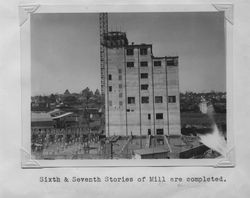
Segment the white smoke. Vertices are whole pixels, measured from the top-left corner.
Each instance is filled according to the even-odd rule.
[[[221,132],[218,129],[218,128],[216,124],[214,124],[212,133],[208,133],[203,135],[199,134],[200,142],[201,142],[208,147],[213,150],[218,152],[219,153],[223,156],[226,156],[227,150],[227,144],[225,139]]]
[[[211,104],[209,105],[208,106],[207,111],[206,113],[213,123],[213,129],[212,133],[202,134],[198,134],[201,143],[202,143],[211,149],[218,152],[219,153],[223,156],[226,156],[227,150],[227,143],[224,136],[219,130],[214,120],[214,108],[212,104]]]

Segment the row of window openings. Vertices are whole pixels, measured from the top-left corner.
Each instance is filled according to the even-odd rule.
[[[147,84],[142,84],[141,86],[141,90],[148,90],[149,85]],[[112,92],[112,86],[109,86],[109,92]],[[120,84],[118,85],[120,89],[122,88],[122,84]]]
[[[110,81],[111,79],[112,81],[112,75],[110,73],[108,77]],[[122,75],[119,75],[118,78],[120,80],[122,80]]]
[[[168,103],[176,103],[176,96],[168,96]],[[142,96],[141,99],[141,103],[146,104],[144,103],[149,103],[149,97],[147,96]],[[155,96],[155,103],[163,103],[163,97],[161,96]],[[135,104],[135,97],[128,97],[128,104]]]
[[[140,48],[140,55],[147,55],[148,53],[147,48]],[[127,49],[126,52],[127,55],[129,56],[134,55],[134,49]]]
[[[163,118],[163,113],[156,113],[156,120],[162,120]],[[125,111],[130,112],[134,112],[134,109],[128,109]],[[148,114],[148,120],[151,120],[151,114]],[[122,105],[122,101],[119,102],[120,106]]]
[[[146,61],[141,61],[140,64],[141,67],[147,67],[148,66],[148,62]],[[161,63],[161,62],[162,61],[154,61],[153,63],[155,67],[163,65]],[[134,62],[127,62],[127,67],[130,68],[134,67]]]
[[[163,119],[163,113],[156,113],[156,119],[158,120]],[[151,114],[148,114],[148,120],[151,120]]]
[[[162,65],[162,61],[154,61],[153,63],[154,67],[161,67]],[[177,65],[174,60],[167,60],[167,64],[168,66],[172,66]],[[141,67],[146,67],[148,66],[148,62],[146,61],[141,61],[140,64]],[[131,62],[127,62],[127,67],[130,68],[134,67],[134,62],[130,61]]]
[[[141,78],[143,79],[147,79],[148,77],[148,73],[141,73]],[[110,74],[109,73],[108,78],[111,82],[112,78],[112,75]],[[118,76],[119,80],[122,80],[122,75],[120,75]]]
[[[155,103],[162,103],[163,101],[163,97],[161,96],[155,96]],[[168,102],[171,103],[175,103],[176,101],[176,96],[168,96]],[[149,103],[149,98],[148,96],[145,96],[141,97],[141,103]],[[135,97],[128,97],[128,104],[135,104]],[[148,89],[148,85],[146,83],[145,85],[141,85],[141,89],[143,90],[147,90]],[[112,86],[109,86],[109,92],[112,92]],[[119,88],[122,88],[122,84],[119,84]],[[119,93],[119,97],[122,97],[122,93]]]
[[[148,90],[149,85],[147,84],[141,84],[141,90]],[[112,86],[109,86],[109,91],[112,92]],[[122,88],[122,84],[117,85],[120,87],[118,88]]]
[[[109,86],[109,92],[112,92],[112,86]],[[118,85],[121,90],[122,88],[122,84],[120,84]]]
[[[112,80],[112,75],[110,73],[108,76],[109,80]],[[118,69],[118,73],[121,74],[122,74],[122,69]],[[122,75],[120,75],[118,76],[119,80],[122,80]]]
[[[156,118],[155,116],[156,120],[162,120],[163,118],[163,113],[157,113],[155,114]],[[127,112],[134,112],[134,109],[127,109]],[[151,114],[148,114],[148,120],[151,120]]]
[[[145,96],[144,96],[142,97],[141,98],[141,103],[145,104],[149,103],[149,97]],[[155,103],[163,103],[163,97],[161,96],[155,96]],[[171,103],[175,103],[176,101],[176,96],[168,96],[168,102]],[[135,97],[128,97],[128,104],[135,104]],[[120,107],[123,104],[121,100],[119,103]],[[121,98],[122,97],[122,93],[119,93],[119,97]],[[109,105],[112,106],[112,101],[109,101]]]

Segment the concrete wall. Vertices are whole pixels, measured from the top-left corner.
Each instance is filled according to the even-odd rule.
[[[163,129],[164,131],[164,135],[169,135],[168,118],[167,90],[167,86],[166,79],[167,79],[165,58],[160,58],[162,59],[154,59],[153,62],[156,61],[161,61],[161,66],[154,66],[153,69],[153,75],[154,83],[153,81],[154,89],[154,96],[162,96],[163,101],[161,102],[163,103],[155,103],[155,118],[157,113],[163,113],[163,118],[164,119],[160,120],[155,119],[155,127],[156,129],[155,134],[157,134],[157,129]]]
[[[124,69],[125,69],[124,65],[125,63],[124,48],[116,48],[110,49],[109,47],[107,51],[106,49],[107,54],[106,59],[108,56],[108,62],[106,62],[105,83],[105,91],[106,89],[105,100],[106,105],[105,107],[106,133],[108,136],[117,135],[126,135],[126,108],[125,90],[124,86],[125,82],[125,73]],[[112,80],[109,80],[109,75],[112,75]],[[108,91],[110,86],[112,87],[112,91]],[[121,75],[121,80],[119,79],[119,75]],[[109,104],[111,100],[112,104]],[[118,71],[121,70],[121,73]]]
[[[152,49],[148,48],[147,55],[140,55],[140,51],[139,48],[134,48],[134,56],[126,56],[126,62],[133,61],[135,66],[132,68],[127,68],[126,76],[127,76],[126,80],[127,96],[131,96],[136,98],[135,104],[128,105],[127,109],[130,109],[130,112],[127,112],[128,118],[128,131],[134,135],[147,135],[149,128],[153,134],[153,119],[152,86],[152,79],[151,72],[152,68],[151,63],[151,50]],[[148,96],[150,102],[145,104],[141,103],[141,97]],[[148,61],[148,66],[143,67],[139,66],[142,61]],[[141,90],[141,84],[148,84],[148,90]],[[148,73],[148,79],[142,79],[141,77],[141,73]],[[148,114],[151,114],[151,120],[148,119]],[[135,110],[132,113],[131,110]]]
[[[176,96],[176,103],[168,103],[169,119],[169,135],[181,135],[181,126],[180,115],[180,111],[179,84],[178,66],[167,66],[167,72],[168,82],[167,80],[168,86],[168,96]]]
[[[123,136],[128,135],[148,135],[148,130],[151,130],[151,135],[155,135],[157,129],[164,129],[164,135],[180,135],[180,115],[179,92],[178,66],[167,66],[166,59],[165,57],[154,59],[152,59],[152,52],[149,46],[147,55],[140,55],[140,46],[134,47],[134,55],[126,55],[126,48],[109,48],[106,50],[105,87],[106,93],[105,95],[106,111],[105,115],[106,119],[106,136],[119,135]],[[141,96],[149,97],[149,103],[145,104],[141,103]],[[176,96],[176,103],[168,103],[168,96]],[[163,100],[162,103],[155,103],[155,96],[162,96]],[[128,104],[127,97],[135,97],[135,104]],[[156,113],[163,113],[163,119],[159,120],[156,119]],[[155,67],[153,65],[154,60],[161,61],[161,66]],[[148,61],[148,66],[143,67],[139,66],[141,61]],[[141,84],[148,84],[148,90],[141,90]],[[141,77],[141,73],[148,73],[148,79],[142,79]],[[127,67],[127,62],[134,62],[134,67]],[[112,75],[112,80],[109,80],[109,75]],[[108,91],[110,86],[112,86],[112,91]],[[147,118],[150,113],[151,119]],[[111,100],[113,104],[109,104]]]

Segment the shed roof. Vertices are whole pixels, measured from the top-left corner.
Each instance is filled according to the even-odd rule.
[[[147,148],[136,150],[134,152],[135,154],[144,155],[152,154],[161,153],[170,152],[169,148],[166,146],[160,146],[162,147],[157,147]]]
[[[58,116],[53,117],[53,119],[57,119],[68,116],[73,114],[73,112],[68,112],[63,114],[62,114]]]
[[[40,122],[53,121],[52,118],[49,113],[38,113],[32,112],[31,115],[31,122]]]

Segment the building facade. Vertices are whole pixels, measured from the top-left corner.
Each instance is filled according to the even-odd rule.
[[[178,73],[178,57],[157,57],[153,56],[152,48],[152,44],[143,44],[137,45],[133,44],[129,44],[125,33],[121,32],[108,32],[104,37],[102,45],[105,46],[105,124],[107,136],[118,135],[123,136],[134,135],[138,136],[143,135],[181,135],[180,122],[179,86]]]

